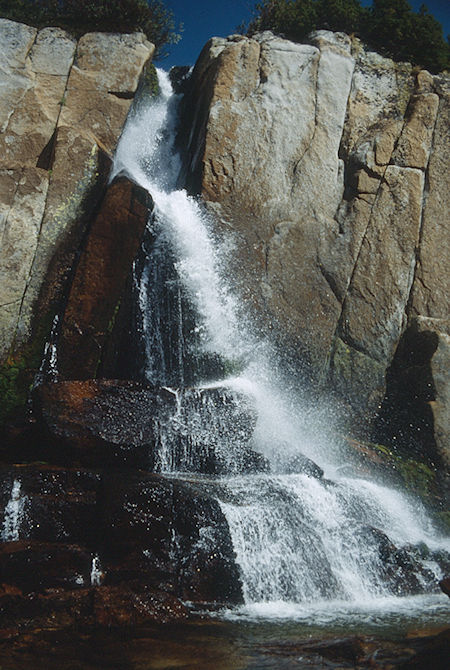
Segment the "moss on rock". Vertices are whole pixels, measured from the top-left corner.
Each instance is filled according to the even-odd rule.
[[[0,363],[0,427],[24,413],[28,399],[28,395],[42,360],[45,343],[48,339],[52,324],[52,316],[48,314],[41,318],[36,328],[34,335],[26,345],[17,350],[12,350],[6,359]]]
[[[364,473],[379,474],[381,478],[393,481],[408,492],[420,498],[427,507],[432,509],[435,520],[442,526],[450,530],[450,511],[446,510],[444,501],[445,495],[442,489],[438,470],[421,461],[400,455],[396,450],[385,445],[359,441],[348,438],[345,443],[351,447],[353,454],[356,455],[357,469]]]

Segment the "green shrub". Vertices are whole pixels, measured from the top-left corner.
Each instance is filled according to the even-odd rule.
[[[158,57],[165,55],[165,47],[178,41],[180,35],[175,32],[174,16],[160,0],[0,0],[0,16],[39,27],[55,25],[66,29],[77,37],[87,32],[95,31],[127,33],[141,30],[156,47]]]
[[[396,60],[404,60],[428,69],[432,72],[438,72],[450,68],[450,47],[443,37],[442,26],[428,11],[424,4],[417,13],[413,12],[407,0],[374,0],[370,8],[361,7],[360,0],[264,0],[255,6],[255,15],[246,32],[250,35],[262,30],[271,30],[276,33],[294,41],[302,41],[312,30],[323,29],[358,34],[364,41],[381,53]]]

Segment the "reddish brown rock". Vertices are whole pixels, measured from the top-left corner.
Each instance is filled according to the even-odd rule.
[[[0,470],[0,518],[4,519],[0,552],[0,637],[13,637],[21,631],[35,628],[63,628],[75,625],[127,626],[150,621],[163,622],[187,617],[187,611],[179,599],[201,602],[236,603],[242,600],[241,587],[228,527],[217,500],[196,485],[141,472],[94,473],[85,470],[65,469],[49,466],[29,465],[10,467]],[[10,504],[16,500],[15,512]]]
[[[133,262],[141,243],[152,205],[151,198],[143,188],[123,177],[115,180],[108,190],[90,230],[86,245],[80,258],[72,284],[63,320],[58,352],[59,371],[63,379],[89,379],[95,377],[104,345],[113,324],[116,312]]]
[[[57,588],[64,588],[68,590],[73,590],[90,584],[90,577],[92,558],[91,553],[76,545],[51,543],[43,543],[24,540],[3,543],[0,548],[0,572],[5,583],[16,587],[25,592],[43,592],[48,589]]]
[[[94,623],[92,616],[92,605],[93,601],[92,588],[82,588],[75,591],[58,588],[51,589],[44,593],[33,592],[23,593],[17,589],[13,591],[9,585],[0,591],[0,638],[15,637],[28,632],[29,630],[56,629]]]
[[[446,595],[450,597],[450,577],[446,577],[439,582],[439,585],[441,589]]]
[[[59,464],[71,464],[75,461],[87,466],[106,467],[113,465],[159,470],[168,469],[216,474],[224,474],[239,471],[265,471],[269,465],[262,455],[251,450],[247,444],[256,424],[256,412],[246,396],[225,388],[172,390],[145,385],[138,382],[99,379],[84,381],[71,381],[43,384],[34,391],[35,407],[47,442],[51,447],[45,458]]]
[[[41,385],[35,392],[35,406],[44,430],[53,449],[51,456],[56,462],[65,463],[80,462],[89,466],[95,465],[103,467],[113,464],[133,466],[150,467],[155,436],[154,418],[175,407],[175,396],[166,389],[152,389],[136,382],[108,380],[90,380],[86,381],[62,382]]]
[[[152,621],[163,623],[180,619],[188,618],[188,610],[177,598],[169,594],[161,592],[155,592],[145,588],[137,591],[127,585],[121,586],[104,586],[95,589],[93,610],[95,623],[105,626],[124,626],[136,625]]]
[[[98,540],[98,530],[92,522],[97,512],[97,500],[100,483],[100,475],[96,472],[77,469],[67,469],[46,465],[25,465],[0,468],[0,519],[4,519],[7,506],[15,489],[19,512],[16,523],[17,527],[15,534],[11,527],[3,539],[12,540],[11,535],[18,535],[21,539],[49,543],[57,541],[81,544],[91,548]]]

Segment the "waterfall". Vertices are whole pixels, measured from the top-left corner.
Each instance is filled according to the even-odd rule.
[[[221,456],[226,472],[208,484],[215,493],[227,519],[241,576],[246,605],[340,601],[356,604],[411,592],[420,593],[436,589],[437,580],[442,576],[439,559],[443,551],[450,552],[450,540],[440,537],[422,505],[405,494],[368,479],[339,475],[340,452],[325,433],[321,435],[315,419],[290,392],[272,362],[269,346],[245,327],[240,305],[226,282],[225,249],[214,239],[213,224],[198,201],[183,190],[178,183],[181,161],[175,149],[178,97],[172,93],[167,73],[159,71],[160,95],[147,106],[138,106],[126,125],[115,158],[113,177],[123,172],[150,192],[156,208],[149,222],[145,261],[134,270],[146,353],[146,375],[148,382],[165,386],[177,396],[176,411],[161,429],[159,454],[155,466],[162,473],[196,472],[200,448],[213,447]],[[228,389],[220,403],[237,407],[246,396],[256,410],[257,418],[250,448],[270,463],[270,470],[244,474],[235,448],[238,441],[215,416],[218,403],[207,404],[205,389]],[[189,437],[180,448],[179,435]],[[189,403],[195,393],[201,402]]]
[[[19,480],[15,479],[12,486],[10,498],[5,508],[4,519],[1,534],[1,539],[5,542],[18,541],[20,538],[20,530],[24,515],[24,510],[26,498],[21,491],[21,483]]]

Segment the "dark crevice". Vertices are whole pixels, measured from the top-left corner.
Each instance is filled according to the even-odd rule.
[[[441,104],[439,104],[434,121],[433,131],[428,156],[428,160],[424,172],[424,181],[421,206],[421,212],[418,243],[416,247],[415,256],[415,266],[408,299],[405,311],[408,317],[409,317],[412,311],[414,296],[414,289],[417,281],[421,281],[424,286],[423,279],[418,275],[421,259],[421,252],[424,234],[424,225],[426,208],[428,197],[430,191],[429,174],[430,161],[435,146],[436,136],[436,130],[438,122]]]
[[[135,92],[131,91],[122,91],[124,92],[116,91],[108,91],[108,94],[112,95],[120,99],[124,99],[129,100],[133,99],[135,96]]]
[[[58,130],[57,128],[53,133],[48,142],[40,154],[36,164],[37,167],[48,171],[52,169],[54,163],[56,146]]]
[[[338,303],[342,305],[343,298],[342,293],[339,288],[332,274],[326,270],[320,262],[318,262],[318,266],[322,275],[326,281]]]
[[[420,332],[414,324],[405,333],[399,343],[395,356],[386,376],[386,393],[374,426],[373,440],[400,449],[409,457],[424,460],[434,465],[438,459],[434,434],[434,422],[430,403],[436,399],[436,393],[431,368],[431,360],[438,346],[438,337],[436,333],[428,331]]]

